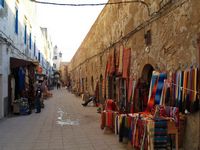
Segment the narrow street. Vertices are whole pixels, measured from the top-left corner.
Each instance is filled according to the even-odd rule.
[[[61,89],[59,90],[53,90],[53,97],[45,100],[45,107],[41,113],[37,114],[33,112],[31,115],[25,116],[15,116],[10,118],[6,118],[0,121],[0,150],[84,150],[119,150],[126,149],[127,145],[118,142],[118,136],[111,134],[105,134],[100,128],[100,114],[97,113],[97,108],[89,106],[84,108],[81,104],[82,102],[80,97],[76,97],[65,89]],[[63,111],[63,120],[71,120],[73,124],[70,125],[68,124],[63,125],[59,123],[62,113]]]

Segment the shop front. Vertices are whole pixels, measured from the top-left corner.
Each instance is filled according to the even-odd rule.
[[[31,113],[31,111],[34,105],[34,89],[35,73],[35,69],[37,65],[37,62],[34,62],[20,59],[11,57],[10,60],[10,74],[8,80],[8,93],[9,97],[8,108],[9,113],[23,114],[27,114]]]

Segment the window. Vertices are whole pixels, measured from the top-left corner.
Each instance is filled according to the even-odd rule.
[[[34,42],[34,56],[36,56],[36,42]]]
[[[44,66],[44,61],[43,56],[42,54],[41,59],[42,66]]]
[[[32,43],[32,34],[30,33],[29,37],[30,35],[29,40],[29,48],[31,51]]]
[[[40,63],[40,52],[38,52],[38,60]]]
[[[18,9],[16,7],[15,12],[15,33],[18,34]]]
[[[57,56],[54,56],[54,59],[57,60]]]
[[[145,35],[144,38],[145,38],[145,42],[146,46],[150,46],[152,42],[151,34],[151,30],[148,30]]]
[[[62,53],[60,51],[59,56],[60,57],[62,57]]]
[[[0,8],[4,8],[4,0],[0,0]]]
[[[24,43],[26,46],[27,42],[27,25],[25,23],[24,32]]]
[[[43,56],[41,54],[41,62],[40,62],[43,68],[44,65],[43,62]]]

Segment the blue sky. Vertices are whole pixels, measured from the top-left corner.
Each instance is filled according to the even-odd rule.
[[[63,61],[70,61],[71,59],[89,31],[91,27],[100,13],[104,6],[87,6],[81,7],[63,6],[59,6],[45,5],[39,4],[38,12],[39,14],[39,21],[41,26],[43,27],[47,27],[49,32],[50,32],[52,40],[54,45],[57,45],[60,50],[62,51],[63,55]],[[61,3],[70,3],[74,4],[87,3],[105,3],[109,0],[39,0],[42,1]]]

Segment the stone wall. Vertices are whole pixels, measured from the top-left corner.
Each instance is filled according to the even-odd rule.
[[[197,43],[198,34],[200,33],[200,1],[192,0],[172,0],[171,3],[169,1],[153,0],[144,0],[145,4],[137,2],[129,4],[113,5],[108,5],[104,8],[81,45],[70,63],[69,70],[76,86],[80,86],[80,79],[87,79],[87,87],[91,94],[91,77],[96,80],[99,80],[100,76],[104,74],[107,59],[110,50],[114,48],[118,49],[120,45],[131,49],[131,75],[137,78],[139,78],[145,65],[150,64],[157,70],[169,73],[179,69],[184,69],[193,65],[198,67],[199,53]],[[185,134],[186,138],[184,144],[184,149],[198,149],[199,139],[199,134],[193,134],[196,133],[200,133],[199,129],[200,127],[200,118],[199,113],[195,114],[190,114],[187,119]],[[150,29],[151,33],[151,45],[147,47],[144,36]],[[188,137],[195,137],[196,138],[190,138]],[[112,1],[116,2],[118,1],[114,0]]]

